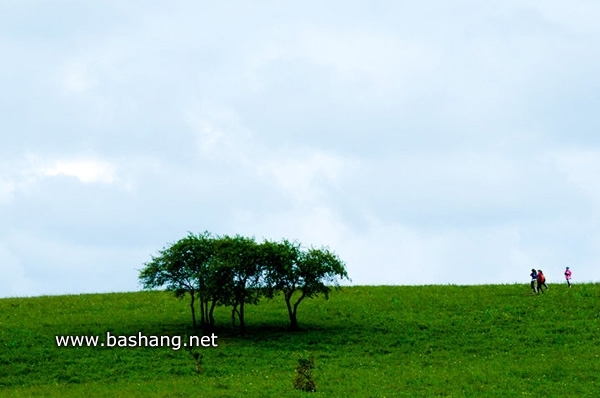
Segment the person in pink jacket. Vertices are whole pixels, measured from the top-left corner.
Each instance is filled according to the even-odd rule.
[[[569,288],[571,288],[571,284],[570,280],[571,280],[572,273],[570,269],[571,268],[567,266],[565,271],[564,273],[566,280],[567,283]]]

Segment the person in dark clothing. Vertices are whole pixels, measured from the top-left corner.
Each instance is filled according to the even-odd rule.
[[[530,275],[531,277],[531,289],[533,290],[533,294],[537,293],[537,271],[534,269],[530,270],[532,271]]]

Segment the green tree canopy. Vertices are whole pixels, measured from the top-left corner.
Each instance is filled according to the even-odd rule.
[[[263,242],[263,248],[266,260],[266,277],[269,295],[273,296],[277,291],[282,291],[290,321],[290,329],[299,329],[297,318],[298,305],[306,298],[311,298],[323,294],[327,299],[332,288],[339,286],[339,279],[349,279],[344,264],[335,253],[326,248],[303,250],[299,243],[293,243],[284,239],[282,242]],[[292,304],[292,299],[296,292],[301,293]]]
[[[139,275],[140,282],[145,289],[150,289],[163,287],[170,291],[174,291],[176,297],[182,298],[187,292],[191,295],[190,304],[193,326],[197,327],[195,304],[196,296],[200,293],[199,298],[202,304],[203,294],[206,294],[206,286],[208,282],[206,276],[209,265],[213,255],[213,241],[206,231],[204,234],[195,235],[191,233],[170,246],[159,251],[157,256],[153,256],[151,261],[145,264]]]
[[[299,305],[304,299],[324,295],[327,299],[332,288],[338,287],[341,279],[349,279],[344,264],[336,254],[326,248],[303,249],[300,243],[286,240],[275,242],[266,240],[259,244],[254,239],[238,235],[212,236],[207,232],[197,235],[191,234],[158,252],[140,272],[139,278],[144,289],[164,288],[175,292],[176,297],[182,297],[189,292],[193,326],[197,326],[195,300],[200,302],[200,322],[202,327],[214,327],[213,311],[217,305],[231,306],[232,327],[238,318],[241,334],[245,332],[245,304],[257,304],[261,297],[274,298],[280,291],[283,295],[292,329],[298,329],[297,313]]]

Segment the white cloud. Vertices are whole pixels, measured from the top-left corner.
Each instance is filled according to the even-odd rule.
[[[600,186],[597,182],[600,174],[600,150],[591,148],[587,149],[574,149],[561,149],[548,152],[548,156],[554,160],[557,168],[568,180],[572,186],[591,198],[594,202],[598,210],[600,210]]]
[[[6,236],[0,250],[0,261],[3,265],[4,282],[0,287],[0,297],[48,294],[74,294],[83,292],[130,291],[138,288],[137,277],[137,269],[141,268],[144,261],[148,260],[152,249],[147,247],[103,247],[99,245],[82,245],[45,236],[39,236],[29,231],[13,231],[12,236]],[[100,287],[102,281],[113,280],[110,287]],[[126,259],[126,266],[121,262]]]
[[[51,11],[62,23],[24,4],[6,27],[1,44],[4,56],[1,66],[0,129],[4,134],[0,154],[0,199],[4,239],[10,239],[17,230],[29,239],[0,249],[0,259],[10,264],[10,279],[38,294],[51,282],[58,292],[96,288],[95,284],[76,283],[93,275],[110,289],[120,282],[109,276],[117,267],[139,267],[139,257],[120,258],[122,253],[151,241],[149,253],[189,230],[297,239],[306,244],[328,245],[347,261],[355,283],[513,282],[536,263],[549,273],[568,262],[581,280],[598,279],[600,195],[595,179],[600,172],[597,107],[598,77],[599,5],[591,1],[528,0],[524,1],[390,3],[383,6],[367,2],[309,2],[300,6],[271,2],[228,5],[184,1],[171,6],[157,2],[116,8],[100,3],[73,9],[57,3]],[[58,266],[48,259],[64,257],[73,256]],[[21,28],[34,20],[39,29]]]
[[[270,38],[268,42],[257,45],[247,57],[247,66],[246,75],[252,90],[259,90],[265,86],[264,79],[277,78],[277,76],[265,75],[262,81],[257,75],[261,70],[281,62],[285,65],[294,65],[302,63],[315,67],[328,69],[335,85],[339,87],[356,83],[361,85],[362,94],[376,95],[393,93],[401,97],[409,93],[401,92],[409,87],[414,92],[415,82],[422,82],[440,66],[442,53],[433,45],[417,38],[409,38],[387,32],[371,32],[355,28],[342,30],[316,25],[299,27],[295,30],[280,30],[275,38]]]
[[[263,160],[256,165],[259,175],[268,178],[273,178],[278,186],[298,201],[312,201],[322,197],[325,193],[323,185],[327,186],[331,185],[335,186],[342,172],[347,171],[351,167],[348,161],[339,155],[327,153],[318,149],[308,150],[301,151],[279,151]]]
[[[74,93],[82,93],[91,89],[97,85],[97,81],[90,67],[81,62],[72,63],[65,68],[63,78],[64,85],[67,90]]]
[[[15,191],[16,187],[14,182],[9,180],[4,179],[0,173],[0,203],[2,202],[9,201],[12,197],[12,193]]]
[[[366,76],[378,84],[382,90],[404,84],[435,69],[439,65],[441,55],[439,51],[416,38],[409,39],[388,34],[356,31],[341,31],[317,27],[302,31],[299,40],[299,49],[300,55],[306,56],[312,63],[333,68],[339,75],[350,80]]]
[[[97,182],[110,184],[116,181],[116,166],[110,162],[88,159],[82,159],[80,160],[59,160],[54,162],[49,166],[41,169],[40,174],[44,176],[69,176],[77,178],[81,183],[92,183]]]
[[[3,282],[1,287],[0,285],[0,297],[23,296],[28,296],[37,291],[35,285],[27,275],[18,257],[11,252],[7,246],[3,243],[0,247],[0,264],[2,264]]]
[[[309,206],[275,214],[265,215],[244,216],[244,225],[239,225],[243,232],[263,238],[272,239],[288,238],[295,239],[308,246],[327,246],[334,250],[347,265],[348,272],[354,283],[363,284],[468,284],[511,283],[526,279],[528,269],[539,266],[540,253],[532,252],[521,240],[521,235],[517,226],[511,225],[477,227],[468,229],[450,228],[431,230],[405,225],[385,218],[385,214],[366,217],[365,222],[358,226],[345,220],[335,208],[320,206]],[[554,267],[547,270],[556,280]]]
[[[208,104],[203,104],[187,114],[187,120],[197,134],[197,143],[202,154],[211,160],[240,166],[261,178],[270,181],[281,191],[299,201],[313,201],[325,195],[324,186],[335,186],[341,175],[356,167],[356,162],[339,155],[316,148],[306,147],[293,148],[283,147],[276,147],[269,143],[260,141],[256,135],[242,125],[237,114],[233,110]]]
[[[549,0],[530,0],[528,5],[532,6],[549,21],[562,27],[566,28],[570,31],[585,35],[600,32],[600,26],[597,21],[600,19],[600,5],[597,1],[583,0],[575,0],[567,3],[557,0],[547,1]]]
[[[215,160],[239,163],[247,163],[249,155],[251,158],[256,150],[256,145],[253,140],[252,134],[240,123],[238,114],[232,110],[224,106],[205,102],[191,106],[184,116],[186,121],[191,127],[196,134],[196,144],[201,153],[207,158]]]
[[[117,174],[117,165],[113,162],[84,156],[72,158],[43,157],[38,155],[27,155],[20,158],[6,160],[0,164],[0,203],[11,203],[16,193],[24,193],[31,192],[43,179],[61,176],[72,177],[84,184],[98,183],[111,185],[117,183],[128,190],[132,188],[131,183],[121,180]]]

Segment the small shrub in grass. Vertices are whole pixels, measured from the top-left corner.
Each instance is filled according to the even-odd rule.
[[[200,353],[194,351],[190,349],[189,351],[192,356],[194,360],[195,368],[195,372],[198,374],[203,373],[202,362],[204,356]]]
[[[298,365],[295,370],[295,376],[293,384],[295,389],[303,391],[312,392],[316,392],[316,385],[313,379],[312,372],[315,366],[314,363],[314,357],[312,353],[303,353],[298,359]]]

